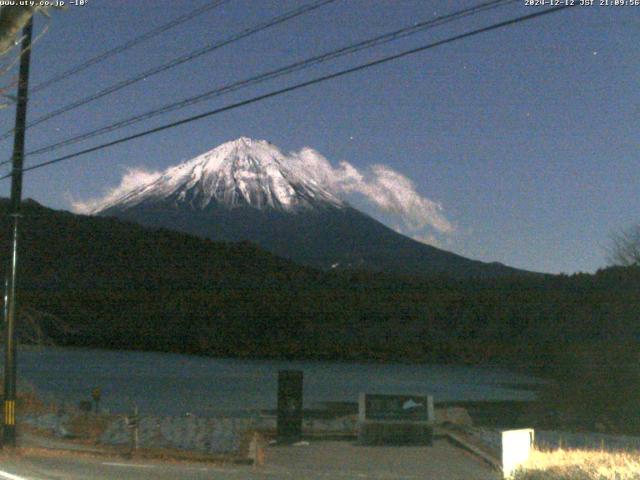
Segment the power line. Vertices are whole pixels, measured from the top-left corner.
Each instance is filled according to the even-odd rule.
[[[206,54],[259,32],[319,8],[337,0],[316,0],[316,1],[289,11],[270,20],[244,30],[223,40],[191,52],[164,64],[146,71],[132,78],[119,82],[92,95],[66,105],[29,123],[27,129],[35,126],[62,114],[120,90],[141,81]],[[0,140],[7,138],[12,134],[12,130],[0,135]]]
[[[143,113],[97,129],[83,133],[31,151],[27,155],[38,155],[57,150],[62,147],[66,146],[126,127],[154,117],[208,100],[235,91],[305,69],[336,58],[397,40],[456,20],[515,2],[520,0],[492,0],[475,6],[421,22],[353,44],[300,61],[229,84],[194,96],[153,109]]]
[[[353,67],[274,91],[190,117],[118,139],[113,141],[89,148],[28,167],[22,169],[23,172],[37,169],[94,152],[139,138],[228,111],[316,84],[370,68],[379,65],[434,48],[486,32],[513,25],[546,15],[556,13],[572,6],[573,5],[563,5],[497,23],[478,29],[435,42]],[[8,174],[0,178],[2,180],[9,178],[13,174]]]
[[[30,151],[27,155],[38,155],[59,149],[63,147],[129,126],[154,117],[189,106],[250,86],[288,74],[296,72],[335,58],[380,45],[424,31],[459,19],[468,16],[516,2],[517,0],[493,0],[475,6],[425,21],[369,39],[298,62],[230,84],[160,107],[121,121]],[[9,163],[5,161],[0,164]]]
[[[194,18],[229,2],[231,0],[217,0],[178,17],[169,22],[147,32],[124,43],[98,55],[59,74],[41,82],[33,87],[29,93],[32,94],[45,89],[57,83],[83,71],[107,59],[132,48],[137,45],[144,42]]]

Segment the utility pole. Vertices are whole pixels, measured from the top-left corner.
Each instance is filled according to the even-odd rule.
[[[29,71],[33,19],[29,19],[23,30],[23,38],[21,48],[19,79],[17,99],[12,171],[10,214],[13,220],[13,233],[12,252],[6,285],[5,304],[5,344],[3,445],[15,447],[16,443],[15,409],[16,401],[16,352],[15,329],[16,305],[16,287],[17,273],[19,224],[22,189],[22,174],[24,155]]]

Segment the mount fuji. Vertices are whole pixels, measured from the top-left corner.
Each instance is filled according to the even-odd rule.
[[[102,216],[112,216],[147,226],[176,230],[219,241],[251,241],[271,252],[299,263],[326,270],[334,268],[363,270],[414,275],[442,274],[464,277],[512,275],[525,272],[496,263],[486,263],[469,259],[413,240],[396,232],[346,203],[297,165],[293,165],[272,143],[242,137],[222,145],[193,159],[168,169],[144,184],[136,186],[119,197],[97,207],[90,213]]]

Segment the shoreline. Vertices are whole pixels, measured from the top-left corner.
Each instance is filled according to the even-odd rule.
[[[549,377],[539,373],[543,370],[539,366],[517,365],[507,364],[507,358],[501,361],[472,363],[463,361],[425,360],[421,361],[402,357],[385,359],[350,357],[337,358],[320,355],[304,357],[296,357],[273,355],[240,355],[234,356],[164,350],[125,348],[111,348],[93,345],[42,345],[27,343],[19,343],[17,348],[29,351],[36,351],[46,349],[84,351],[117,352],[121,353],[169,355],[179,357],[201,358],[223,361],[292,362],[336,363],[369,366],[417,366],[436,367],[440,366],[468,368],[477,368],[503,370],[510,373],[544,378]],[[0,347],[5,343],[1,340]]]

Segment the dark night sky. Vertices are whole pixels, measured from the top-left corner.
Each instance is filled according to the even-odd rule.
[[[344,160],[370,183],[389,181],[384,188],[441,205],[438,220],[424,213],[424,223],[411,225],[397,213],[383,211],[363,198],[352,199],[358,206],[405,233],[469,257],[545,272],[593,271],[605,265],[604,247],[611,232],[639,221],[640,149],[640,6],[597,6],[575,8],[464,40],[393,62],[26,174],[24,195],[51,207],[71,210],[73,202],[93,200],[119,184],[129,168],[128,182],[147,171],[159,171],[240,136],[267,139],[286,152],[312,147],[337,168]],[[341,0],[206,55],[28,130],[29,150],[287,63],[472,5],[479,1]],[[38,40],[32,54],[32,85],[208,2],[204,1],[90,0],[85,4],[36,18],[36,32],[49,28]],[[294,1],[232,0],[222,6],[33,96],[28,115],[31,120],[70,102],[302,4]],[[523,1],[295,74],[175,112],[53,153],[26,158],[28,165],[343,68],[542,8],[526,6]],[[13,107],[0,111],[3,131],[13,127]],[[11,141],[2,142],[2,158],[9,159]],[[376,164],[397,175],[380,178]],[[0,182],[0,195],[8,197],[9,181]],[[3,76],[6,85],[16,74],[15,68]]]

